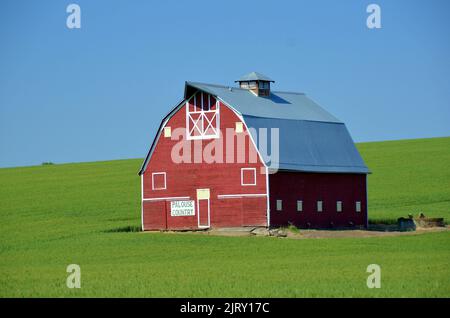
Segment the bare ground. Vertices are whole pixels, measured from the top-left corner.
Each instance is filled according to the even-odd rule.
[[[397,236],[412,235],[417,235],[434,232],[448,231],[450,229],[447,227],[436,227],[432,228],[419,228],[415,231],[399,232],[401,231],[385,231],[363,230],[300,230],[300,233],[296,233],[288,232],[288,238],[300,239],[317,238],[317,239],[324,238],[348,238],[352,237],[356,238],[373,237]]]
[[[376,229],[360,230],[354,230],[350,229],[344,230],[326,230],[304,229],[300,229],[298,233],[286,230],[287,238],[296,239],[310,239],[333,238],[354,238],[377,237],[386,237],[412,235],[420,235],[426,233],[441,232],[450,230],[450,226],[442,227],[421,228],[417,228],[416,231],[407,231],[405,232],[395,231],[388,227],[384,230],[377,225]],[[163,231],[164,233],[171,234],[195,234],[202,235],[225,236],[256,236],[252,232],[257,228],[253,227],[243,227],[241,228],[225,228],[194,231]],[[149,231],[143,233],[156,232],[161,232],[159,231]],[[264,236],[264,234],[260,234],[257,236]]]

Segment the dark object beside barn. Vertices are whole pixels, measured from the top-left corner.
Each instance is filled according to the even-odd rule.
[[[416,225],[413,218],[411,217],[406,218],[402,217],[397,220],[398,222],[398,230],[401,231],[415,231],[416,229]]]

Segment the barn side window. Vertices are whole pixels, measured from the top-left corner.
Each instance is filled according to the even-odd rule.
[[[256,168],[241,168],[241,185],[244,186],[251,186],[256,185]]]
[[[358,211],[358,213],[361,212],[361,203],[360,201],[356,201],[355,209],[357,213]]]
[[[322,212],[323,210],[323,201],[317,201],[317,212]]]
[[[276,210],[278,211],[282,211],[282,200],[276,200]]]
[[[236,122],[235,125],[235,132],[238,133],[242,133],[243,131],[243,123],[241,122]]]
[[[169,138],[171,137],[171,127],[164,127],[164,137]]]
[[[301,200],[297,200],[297,212],[302,212],[303,210],[303,201]]]
[[[342,201],[337,201],[336,204],[336,211],[338,212],[342,212]]]
[[[152,190],[162,190],[166,189],[166,172],[156,172],[152,173]]]

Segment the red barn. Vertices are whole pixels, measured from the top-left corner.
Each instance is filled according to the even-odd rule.
[[[344,124],[302,93],[271,91],[271,79],[254,71],[238,80],[239,87],[233,87],[191,82],[186,82],[183,100],[171,110],[163,120],[139,173],[141,177],[142,203],[142,230],[191,229],[202,229],[214,227],[275,226],[293,224],[299,227],[321,228],[367,226],[367,175],[369,171],[358,152]]]

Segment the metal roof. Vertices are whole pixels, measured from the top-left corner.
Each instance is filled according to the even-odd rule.
[[[243,118],[247,126],[255,128],[256,132],[254,139],[257,144],[259,128],[267,128],[268,135],[271,128],[279,128],[279,162],[265,162],[270,166],[276,164],[278,169],[309,172],[362,173],[370,173],[359,153],[344,123],[332,115],[312,100],[302,93],[271,91],[270,97],[259,97],[245,89],[204,83],[186,82],[185,98],[195,90],[201,90],[216,96],[239,113]],[[269,134],[266,139],[270,140]],[[272,153],[269,148],[268,154]]]
[[[219,97],[229,105],[233,107],[242,114],[259,117],[301,120],[307,120],[331,122],[340,122],[338,119],[329,113],[312,100],[302,93],[296,93],[272,91],[269,97],[259,97],[247,89],[202,83],[186,82],[185,98],[189,97],[196,89],[204,91]]]
[[[274,160],[271,147],[269,142],[267,142],[267,155],[270,162],[266,162],[267,166],[281,170],[302,171],[306,172],[361,173],[369,173],[369,171],[357,150],[351,137],[344,123],[326,122],[255,117],[243,115],[243,117],[248,127],[255,128],[250,130],[256,143],[258,143],[260,132],[264,133],[267,141],[271,140],[272,127],[278,129],[279,139],[279,158]],[[267,132],[261,131],[260,128],[265,128]]]
[[[264,75],[260,73],[256,72],[251,72],[251,73],[244,75],[239,79],[234,82],[247,81],[264,81],[275,82],[275,81]]]
[[[238,88],[204,83],[186,82],[185,89],[185,99],[191,96],[195,91],[200,90],[216,96],[240,115],[251,130],[254,139],[258,147],[260,128],[267,128],[267,140],[270,141],[270,133],[272,128],[279,128],[279,157],[277,162],[266,161],[266,165],[282,170],[325,173],[370,173],[359,153],[344,123],[340,121],[302,93],[282,92],[271,91],[270,97],[258,97],[249,90]],[[173,114],[184,104],[180,102],[165,118],[161,124],[157,135],[139,173],[140,174],[145,170],[164,123]],[[267,142],[269,148],[267,152],[271,156],[270,142]]]

